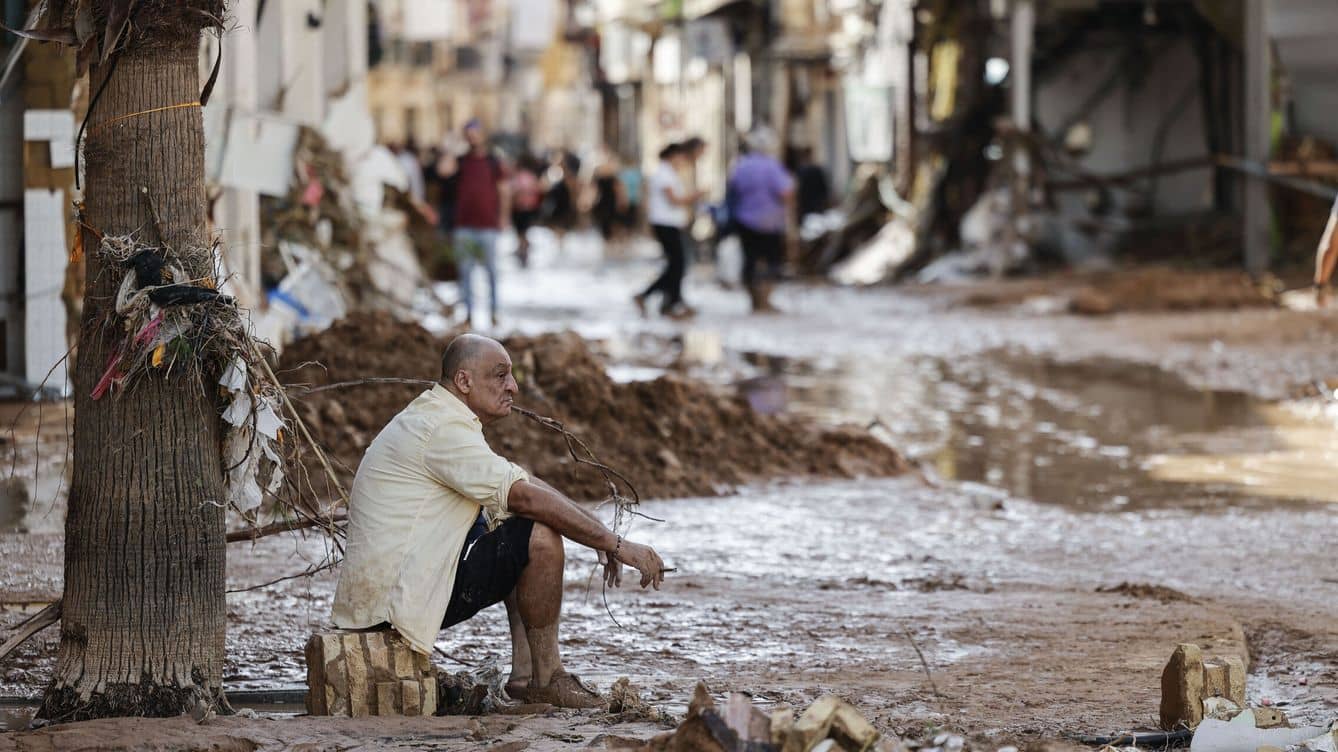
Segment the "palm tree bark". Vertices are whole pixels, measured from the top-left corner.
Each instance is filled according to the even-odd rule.
[[[222,692],[225,626],[225,488],[220,456],[222,428],[216,401],[218,368],[197,361],[199,368],[152,369],[127,383],[124,390],[95,400],[89,395],[126,333],[113,302],[126,270],[97,252],[98,237],[85,228],[88,275],[74,383],[76,406],[73,471],[66,528],[63,612],[58,661],[39,716],[55,721],[126,715],[172,716],[204,704],[225,704]],[[85,144],[85,226],[112,237],[134,234],[142,245],[160,247],[194,279],[213,278],[213,264],[207,236],[202,115],[200,106],[199,38],[207,19],[186,13],[195,2],[144,2],[135,24],[137,35],[115,56],[90,71],[91,92],[102,90],[91,116]]]

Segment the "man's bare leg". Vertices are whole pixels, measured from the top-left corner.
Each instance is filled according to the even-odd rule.
[[[514,594],[522,631],[526,640],[531,661],[530,687],[547,687],[554,673],[562,670],[557,634],[561,609],[565,555],[561,536],[545,525],[534,523],[530,539],[528,565],[523,569]],[[517,654],[513,643],[513,657]]]
[[[524,625],[520,615],[517,592],[513,591],[504,601],[507,610],[512,646],[512,667],[506,686],[508,693],[515,697],[517,693],[512,689],[522,690],[528,686],[533,672],[532,659]]]

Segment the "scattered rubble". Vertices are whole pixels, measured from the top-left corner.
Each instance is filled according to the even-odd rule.
[[[1130,598],[1154,600],[1164,603],[1183,602],[1195,602],[1193,598],[1182,592],[1166,586],[1144,583],[1123,582],[1114,586],[1103,586],[1096,588],[1096,592],[1123,595]]]
[[[463,671],[452,674],[437,672],[438,715],[482,715],[490,713],[529,709],[540,710],[552,706],[517,706],[506,697],[503,690],[504,675],[498,667],[490,665],[469,671]]]
[[[614,682],[608,693],[609,704],[608,709],[610,719],[619,723],[642,721],[673,727],[680,721],[674,715],[658,707],[651,705],[642,698],[640,689],[630,681],[629,677],[621,677]]]
[[[826,752],[901,749],[894,737],[880,741],[881,734],[852,706],[834,695],[827,695],[817,700],[796,719],[789,708],[779,708],[769,715],[754,707],[746,695],[732,692],[722,709],[717,707],[704,683],[698,683],[686,717],[675,731],[655,737],[643,749],[650,752]]]
[[[821,428],[797,417],[760,415],[741,396],[720,394],[702,383],[670,375],[648,382],[615,383],[579,336],[570,333],[506,339],[521,392],[517,404],[564,422],[605,462],[633,480],[643,498],[716,495],[757,478],[790,476],[865,477],[897,475],[910,469],[904,457],[865,430],[851,427]],[[315,385],[377,377],[435,380],[445,340],[381,312],[351,315],[325,332],[295,342],[284,352],[280,376],[286,383]],[[351,476],[365,448],[383,425],[423,389],[415,385],[378,384],[312,394],[300,400],[302,414],[317,439]],[[603,500],[609,493],[601,475],[574,464],[562,439],[538,424],[514,416],[487,428],[488,437],[498,452],[518,462],[579,500]]]
[[[1245,704],[1245,665],[1236,655],[1220,658],[1204,657],[1201,649],[1195,644],[1180,644],[1175,650],[1163,671],[1160,716],[1161,727],[1168,731],[1183,727],[1193,729],[1204,719],[1204,701],[1211,698],[1224,698],[1242,708]]]

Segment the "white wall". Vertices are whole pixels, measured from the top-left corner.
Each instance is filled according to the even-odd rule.
[[[1161,158],[1162,162],[1208,155],[1208,149],[1203,130],[1202,109],[1196,83],[1200,68],[1189,42],[1180,41],[1157,58],[1142,85],[1135,87],[1123,82],[1085,118],[1092,128],[1092,149],[1080,162],[1085,169],[1097,173],[1114,173],[1151,166],[1154,141],[1161,126],[1188,88],[1193,88],[1191,100],[1169,126]],[[1047,77],[1047,71],[1034,71],[1037,84],[1035,117],[1040,126],[1050,133],[1070,116],[1115,67],[1123,64],[1123,50],[1112,46],[1101,49],[1096,45],[1065,60],[1062,72]],[[1161,176],[1154,209],[1163,215],[1211,209],[1211,169],[1204,168]],[[1069,194],[1064,200],[1081,200],[1076,194]],[[1152,39],[1153,50],[1165,42]]]

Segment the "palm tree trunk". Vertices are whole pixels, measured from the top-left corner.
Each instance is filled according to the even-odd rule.
[[[121,715],[172,716],[203,704],[225,703],[222,693],[226,609],[225,596],[224,480],[220,461],[221,422],[215,401],[217,372],[206,368],[152,369],[128,383],[123,391],[93,400],[91,392],[126,333],[113,301],[126,270],[98,253],[98,237],[84,229],[88,279],[74,382],[76,405],[73,473],[66,524],[64,604],[58,661],[39,716],[61,721]],[[103,90],[91,117],[85,145],[86,177],[84,223],[109,237],[135,234],[142,245],[163,247],[195,279],[214,277],[206,225],[201,107],[189,105],[200,97],[199,32],[152,35],[152,17],[139,24],[140,37],[113,62],[94,66],[90,74],[91,92]]]

